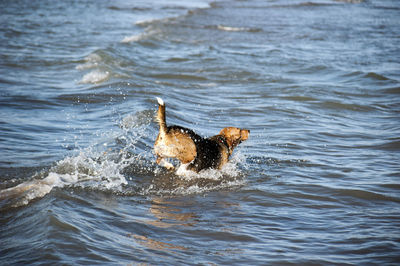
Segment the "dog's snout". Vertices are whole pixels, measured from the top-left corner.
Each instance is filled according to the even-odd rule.
[[[249,136],[250,132],[250,130],[246,129],[241,129],[240,132],[240,136],[241,140],[247,140]]]

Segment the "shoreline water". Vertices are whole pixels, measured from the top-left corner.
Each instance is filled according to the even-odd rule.
[[[301,1],[199,1],[187,3],[173,0],[136,2],[69,1],[59,2],[22,0],[1,3],[0,58],[0,232],[0,263],[5,264],[209,264],[317,264],[367,264],[394,265],[399,259],[399,152],[400,77],[398,1]],[[152,149],[158,131],[153,119],[156,107],[155,97],[162,97],[168,104],[168,123],[187,127],[206,137],[214,135],[226,126],[249,128],[253,134],[234,153],[231,163],[222,171],[208,171],[199,175],[180,177],[157,166]]]

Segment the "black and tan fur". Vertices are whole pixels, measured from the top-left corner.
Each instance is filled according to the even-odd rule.
[[[183,164],[187,164],[187,169],[197,172],[207,168],[219,169],[228,162],[229,158],[232,154],[234,148],[243,141],[248,139],[250,130],[231,127],[223,128],[219,134],[209,138],[203,138],[190,129],[178,126],[167,126],[165,112],[165,105],[162,99],[157,98],[159,104],[156,118],[159,124],[159,133],[154,145],[154,150],[157,157],[157,163],[171,170],[175,168],[172,164],[166,161],[165,158],[176,158]]]

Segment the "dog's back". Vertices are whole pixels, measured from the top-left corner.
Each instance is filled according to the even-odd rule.
[[[209,168],[213,168],[218,169],[222,165],[225,158],[226,157],[226,162],[229,156],[225,156],[221,146],[218,142],[211,138],[203,139],[199,142],[195,142],[197,153],[197,155],[193,162],[188,165],[187,169],[193,171],[198,172],[203,169]]]

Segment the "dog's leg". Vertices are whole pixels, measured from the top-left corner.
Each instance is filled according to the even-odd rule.
[[[176,168],[171,163],[167,161],[162,157],[159,157],[158,155],[156,162],[159,165],[166,168],[166,169],[170,170],[174,170]]]

